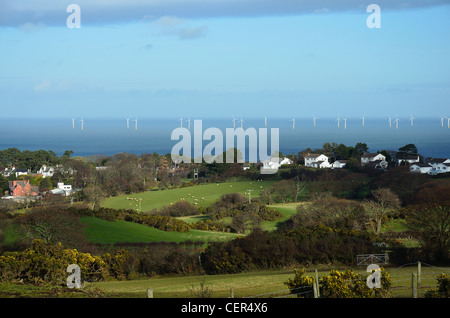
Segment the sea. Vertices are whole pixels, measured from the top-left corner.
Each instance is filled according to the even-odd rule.
[[[73,150],[73,156],[85,156],[100,155],[109,156],[120,153],[130,153],[139,155],[149,153],[168,154],[179,140],[171,140],[173,130],[180,127],[188,128],[194,139],[194,125],[201,121],[203,133],[207,128],[218,128],[226,136],[226,128],[237,128],[242,126],[243,129],[253,128],[257,131],[263,128],[267,128],[269,135],[267,139],[270,153],[270,128],[279,128],[279,151],[284,155],[297,153],[308,148],[319,149],[327,142],[353,146],[359,142],[367,144],[370,152],[385,150],[397,151],[401,147],[408,144],[414,144],[423,157],[450,157],[450,125],[447,119],[435,118],[417,118],[412,122],[407,118],[402,118],[397,122],[384,118],[364,118],[364,125],[362,118],[349,118],[338,121],[334,118],[296,118],[293,122],[292,118],[245,118],[234,121],[230,118],[192,118],[188,119],[172,118],[138,118],[136,123],[135,118],[87,118],[80,119],[66,118],[0,118],[0,149],[15,147],[21,150],[51,150],[60,156],[67,150]],[[203,140],[203,148],[212,141]]]

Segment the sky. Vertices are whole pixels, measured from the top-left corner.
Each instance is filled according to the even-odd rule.
[[[4,118],[117,117],[186,117],[197,118],[220,117],[335,117],[339,115],[351,117],[385,117],[390,115],[424,117],[450,116],[450,0],[342,0],[282,0],[70,0],[0,0],[0,116]],[[373,3],[380,7],[381,28],[369,28],[367,6]],[[72,2],[80,7],[80,28],[69,28],[66,21],[72,13],[65,10]]]

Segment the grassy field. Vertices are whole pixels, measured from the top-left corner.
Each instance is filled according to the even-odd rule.
[[[250,196],[255,197],[260,195],[261,190],[269,188],[275,181],[242,181],[240,182],[231,182],[219,183],[201,184],[196,186],[165,190],[156,190],[130,195],[124,195],[108,198],[104,201],[103,206],[108,208],[121,209],[139,209],[139,205],[136,201],[128,200],[128,198],[142,199],[141,204],[141,211],[148,211],[170,205],[170,203],[174,203],[183,199],[191,203],[197,203],[197,207],[206,207],[210,205],[224,194],[231,193],[240,193],[244,195],[249,190],[253,190]]]
[[[146,289],[152,289],[155,298],[196,298],[202,283],[211,290],[210,297],[229,297],[231,289],[235,298],[256,296],[261,297],[278,297],[289,296],[288,288],[283,283],[294,276],[293,269],[258,271],[236,274],[172,277],[163,277],[126,281],[112,281],[92,283],[87,285],[100,289],[113,297],[132,297],[137,298],[146,297]],[[417,274],[417,266],[411,265],[406,267],[392,268],[385,269],[391,276],[391,297],[410,298],[412,294],[411,283],[412,272]],[[427,290],[436,288],[436,282],[435,277],[441,273],[450,274],[450,268],[439,268],[422,265],[421,284],[417,295],[422,298]],[[317,269],[319,278],[325,275],[329,275],[332,269],[343,271],[343,267],[321,265],[316,267],[308,267],[306,276],[314,277],[314,269]],[[360,273],[363,277],[367,276],[365,266],[351,268],[355,272]]]
[[[224,241],[232,239],[238,236],[237,234],[223,232],[209,231],[191,230],[187,233],[177,232],[169,232],[135,223],[123,221],[117,221],[113,222],[91,217],[81,217],[82,222],[87,225],[86,229],[86,233],[89,241],[94,243],[109,244],[129,242],[129,243],[142,242],[160,242],[164,241],[169,242],[198,241],[204,242],[217,241]]]

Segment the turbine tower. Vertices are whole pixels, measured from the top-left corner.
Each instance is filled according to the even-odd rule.
[[[237,119],[233,116],[232,119],[233,124],[233,128],[236,128],[236,125],[235,124]]]
[[[338,129],[340,126],[340,119],[341,121],[340,116],[339,114],[337,120],[336,118],[337,124]]]
[[[314,127],[316,127],[316,119],[317,119],[314,115],[313,120]]]
[[[441,127],[445,126],[444,125],[444,118],[447,118],[447,116],[443,116],[439,117],[441,118]]]
[[[344,129],[347,129],[347,118],[342,119],[344,120]]]
[[[390,117],[388,118],[389,122],[389,127],[392,127],[392,118]]]
[[[81,130],[84,130],[84,120],[82,119],[80,120],[81,124]]]
[[[190,116],[187,121],[186,119],[186,121],[188,124],[188,130],[190,130],[190,123],[191,125]]]
[[[363,115],[362,120],[362,125],[364,128],[365,124],[365,115]]]
[[[133,121],[135,121],[135,130],[138,130],[138,119],[137,118]]]
[[[450,117],[446,117],[448,122],[448,128],[450,128]]]
[[[267,127],[267,117],[265,117],[265,127]]]
[[[129,128],[129,118],[126,118],[127,124],[127,128]]]
[[[291,122],[292,120],[293,125],[292,123],[292,129],[295,130],[295,119],[293,115]]]
[[[397,116],[396,119],[394,121],[396,125],[396,128],[398,128],[398,122],[400,121]]]
[[[242,129],[243,127],[244,119],[243,121],[242,116],[240,120],[241,126]]]
[[[74,129],[75,127],[75,118],[72,118],[72,125]]]
[[[183,128],[183,119],[181,115],[180,120],[180,127]]]
[[[410,117],[411,126],[413,126],[413,122],[415,118],[412,116],[412,113]]]

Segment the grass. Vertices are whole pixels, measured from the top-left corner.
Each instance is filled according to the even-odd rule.
[[[181,232],[169,232],[160,230],[139,224],[119,220],[113,222],[93,217],[82,217],[81,221],[87,225],[86,230],[86,234],[90,242],[104,244],[113,244],[121,242],[127,242],[131,243],[140,242],[173,242],[196,241],[206,242],[217,241],[224,241],[232,239],[238,236],[237,234],[212,231],[191,230],[185,233]]]
[[[107,208],[122,209],[131,209],[138,210],[139,206],[136,201],[126,199],[131,198],[142,199],[141,204],[141,211],[149,211],[167,206],[183,199],[193,204],[196,203],[198,207],[207,207],[220,198],[223,194],[232,193],[240,193],[247,196],[245,193],[251,189],[251,196],[256,197],[260,195],[261,190],[269,188],[275,181],[240,181],[235,182],[215,183],[206,184],[202,184],[190,187],[162,190],[155,190],[129,195],[122,195],[115,197],[107,198],[104,202],[102,206]]]
[[[178,277],[157,277],[127,281],[107,281],[88,284],[90,286],[98,288],[107,294],[123,298],[130,297],[137,298],[146,297],[146,289],[152,289],[155,298],[196,298],[194,292],[199,290],[201,282],[212,290],[211,298],[229,297],[232,288],[235,298],[254,296],[263,297],[275,297],[289,294],[285,282],[290,278],[294,278],[294,269],[255,271],[237,274],[215,275],[182,276]],[[417,273],[417,266],[413,266],[386,269],[391,276],[392,285],[390,291],[391,297],[409,298],[412,294],[411,285],[411,273]],[[418,296],[422,298],[427,290],[436,288],[436,276],[443,272],[450,275],[450,268],[436,268],[422,265],[421,285],[418,289]],[[306,276],[314,277],[314,270],[317,269],[319,278],[325,275],[329,275],[332,269],[343,271],[344,267],[321,265],[307,268]],[[363,278],[367,276],[366,266],[350,268],[355,272],[362,274]]]

